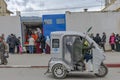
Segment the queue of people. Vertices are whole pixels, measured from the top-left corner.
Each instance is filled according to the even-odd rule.
[[[114,35],[116,34],[112,33],[109,39],[109,42],[111,46],[111,48],[114,52],[114,49],[116,51],[120,51],[120,35],[118,34]]]
[[[104,52],[105,51],[105,47],[106,39],[106,33],[104,32],[103,31],[102,38],[98,32],[94,38],[94,35],[92,33],[90,36],[99,46],[103,48]]]
[[[21,41],[21,37],[18,37],[18,38],[14,35],[16,34],[12,34],[8,35],[8,36],[5,42],[8,44],[9,51],[8,49],[9,53],[13,54],[16,53],[20,53],[20,54],[24,52],[27,53],[45,53],[49,54],[50,52],[50,40],[48,36],[46,38],[42,33],[42,32],[38,27],[37,29],[33,30],[35,29],[28,29],[26,32],[25,41],[24,45],[26,46],[24,47],[23,48]],[[4,36],[4,34],[3,34],[0,36],[4,39],[5,39]]]
[[[46,43],[45,42],[46,40],[44,36],[45,35],[41,35],[41,36],[39,40],[35,40],[34,37],[33,38],[31,34],[28,40],[29,44],[29,53],[39,53],[37,52],[42,53],[47,53],[45,51],[45,47]],[[36,49],[36,50],[33,49],[37,48]],[[38,36],[38,38],[39,38],[39,37]],[[42,50],[39,50],[40,49]]]
[[[20,37],[17,38],[14,34],[10,34],[9,36],[8,34],[7,40],[8,41],[6,41],[9,47],[9,53],[10,53],[14,54],[15,52],[15,48],[17,48],[17,53],[21,53],[20,47],[21,47]]]
[[[16,52],[21,54],[23,51],[22,52],[23,48],[21,44],[21,39],[19,36],[18,38],[13,34],[8,35],[7,39],[5,41],[5,37],[3,33],[0,37],[0,55],[1,63],[0,64],[2,64],[3,65],[4,64],[5,65],[9,62],[7,60],[9,54],[8,53],[15,54]],[[46,53],[49,54],[50,52],[50,45],[49,41],[50,41],[48,36],[47,39],[46,39],[44,35],[38,32],[37,33],[38,37],[35,37],[34,34],[29,35],[28,44],[29,42],[28,46],[29,44],[29,53],[36,53],[40,53],[40,49],[41,51],[41,53]],[[36,49],[37,47],[36,52],[34,52],[35,47]],[[5,54],[7,53],[8,55],[6,56]]]
[[[33,30],[32,29],[28,29],[26,33],[26,44],[29,44],[28,45],[28,49],[29,53],[45,53],[49,54],[50,52],[50,46],[48,42],[49,37],[45,38],[45,37],[42,33],[42,31],[38,28]],[[27,43],[27,42],[28,42],[29,43]]]
[[[33,33],[31,30],[28,30],[27,35],[26,41],[28,42],[28,53],[45,53],[49,54],[50,52],[50,40],[48,36],[46,37],[44,36],[39,28],[36,29],[36,31],[35,29]],[[20,39],[22,38],[18,37],[18,38],[13,34],[9,34],[11,35],[8,35],[6,42],[8,44],[9,48],[9,53],[13,53],[12,54],[16,53],[16,52],[18,53],[22,53],[23,51],[23,47],[22,47]],[[109,43],[111,47],[111,50],[120,51],[120,35],[118,34],[114,35],[116,34],[112,33],[109,38]],[[106,51],[105,47],[106,41],[106,33],[104,32],[103,32],[101,37],[99,33],[95,34],[97,35],[95,37],[92,33],[90,36],[101,48],[103,48],[104,51]],[[1,35],[1,36],[4,41],[4,34]],[[15,49],[17,49],[17,51],[15,52]]]
[[[116,34],[112,33],[109,38],[109,43],[111,47],[112,52],[113,51],[120,51],[120,35],[118,34],[114,35]],[[105,50],[106,37],[106,33],[104,32],[103,32],[101,37],[99,33],[98,32],[94,38],[94,35],[92,33],[90,36],[101,48],[103,48],[104,52]]]

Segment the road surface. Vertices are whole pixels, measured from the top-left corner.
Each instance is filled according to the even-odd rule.
[[[52,74],[48,74],[44,75],[44,74],[46,70],[46,68],[0,68],[0,80],[57,80],[53,78]],[[109,72],[107,76],[103,78],[99,78],[95,76],[93,74],[83,73],[85,74],[77,73],[72,74],[74,73],[72,73],[67,76],[64,80],[120,80],[120,68],[111,68],[110,67]]]

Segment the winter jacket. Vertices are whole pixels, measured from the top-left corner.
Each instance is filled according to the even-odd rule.
[[[110,44],[115,44],[115,36],[110,36],[109,41]]]

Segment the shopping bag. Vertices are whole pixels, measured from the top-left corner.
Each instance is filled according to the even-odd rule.
[[[19,49],[19,53],[22,53],[22,46],[20,44]]]

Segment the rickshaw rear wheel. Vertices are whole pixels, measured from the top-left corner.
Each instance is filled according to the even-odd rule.
[[[105,64],[102,63],[99,70],[98,69],[98,73],[94,74],[98,77],[103,77],[107,75],[108,73],[108,69],[105,65]]]
[[[66,67],[62,64],[58,63],[59,64],[55,64],[52,68],[52,73],[55,78],[60,79],[64,79],[66,77],[67,73]]]

